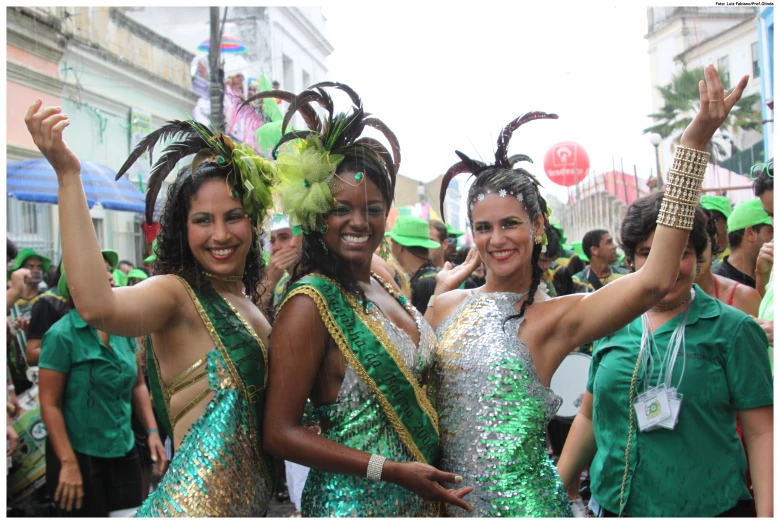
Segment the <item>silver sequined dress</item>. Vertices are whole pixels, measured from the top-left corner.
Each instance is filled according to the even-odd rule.
[[[449,516],[495,517],[551,517],[572,516],[563,484],[546,452],[545,427],[560,406],[562,400],[539,381],[528,347],[517,336],[522,319],[504,320],[518,312],[514,306],[523,296],[515,293],[482,293],[474,292],[437,328],[438,344],[431,394],[439,415],[441,460],[440,469],[462,475],[464,480],[459,486],[472,486],[475,490],[465,498],[475,510],[471,514],[452,506],[445,506]]]
[[[383,482],[375,482],[359,477],[311,469],[302,494],[301,509],[303,517],[436,517],[439,504],[423,501],[419,496],[394,484]],[[412,462],[416,460],[406,448],[388,419],[374,393],[358,376],[350,365],[346,364],[345,376],[335,403],[314,408],[315,418],[330,421],[322,435],[335,442],[369,453],[384,455],[387,459],[402,462]],[[436,338],[433,330],[417,311],[412,308],[406,309],[414,314],[421,338],[417,348],[409,335],[390,321],[374,306],[369,309],[369,314],[380,322],[410,371],[418,381],[431,370],[435,357]]]

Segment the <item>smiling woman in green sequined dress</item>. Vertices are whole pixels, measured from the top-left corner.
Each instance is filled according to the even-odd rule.
[[[546,205],[534,177],[515,163],[529,159],[523,155],[508,157],[507,150],[511,133],[526,121],[557,116],[531,112],[510,123],[499,136],[495,165],[489,166],[460,154],[461,161],[450,169],[443,180],[442,201],[448,181],[458,173],[471,172],[477,177],[469,192],[467,211],[478,253],[487,266],[487,282],[484,288],[439,294],[453,288],[438,282],[433,311],[427,314],[440,337],[433,383],[440,420],[442,468],[459,474],[475,489],[471,499],[475,516],[572,516],[563,485],[545,451],[544,429],[562,401],[548,387],[555,370],[571,350],[617,330],[650,308],[673,287],[688,235],[686,221],[693,207],[659,218],[654,247],[643,268],[589,295],[577,294],[551,299],[538,290],[541,272],[537,264],[549,226]],[[671,173],[670,183],[684,179],[689,197],[697,199],[703,176],[701,153],[745,87],[745,78],[727,99],[716,71],[710,66],[700,89],[703,98],[700,111],[681,137],[682,149],[700,165],[681,161]],[[457,508],[451,508],[453,514],[462,514]]]
[[[171,122],[142,141],[120,171],[120,175],[159,140],[168,138],[181,139],[168,147],[152,169],[147,200],[147,218],[149,222],[162,181],[181,158],[197,153],[194,163],[180,172],[169,190],[158,239],[155,276],[133,286],[113,290],[105,279],[93,278],[105,270],[82,187],[79,161],[63,141],[62,133],[68,122],[60,107],[41,109],[40,99],[29,110],[26,121],[34,141],[58,174],[60,222],[64,262],[73,299],[84,321],[100,330],[128,338],[148,335],[146,348],[152,395],[161,423],[172,440],[176,455],[162,481],[137,512],[137,516],[264,516],[271,493],[272,463],[262,451],[260,442],[270,325],[249,298],[258,299],[256,288],[263,273],[256,226],[270,203],[271,170],[260,172],[266,162],[228,139],[190,122]],[[64,496],[78,495],[79,485],[66,486]]]
[[[312,133],[297,131],[279,149],[277,164],[279,170],[281,202],[285,213],[304,230],[301,262],[294,269],[289,288],[277,314],[272,341],[271,373],[266,405],[265,448],[275,455],[312,468],[303,491],[301,509],[303,516],[368,517],[401,516],[437,516],[441,501],[469,508],[461,498],[472,489],[445,490],[438,482],[455,482],[455,476],[432,467],[438,451],[437,417],[423,390],[434,358],[435,336],[421,315],[371,269],[373,254],[384,237],[385,223],[391,204],[399,154],[395,137],[379,120],[364,117],[360,101],[352,90],[340,84],[322,83],[302,93],[290,108],[299,105]],[[355,106],[353,113],[333,117],[330,97],[322,88],[332,86],[348,92]],[[301,422],[306,399],[311,399],[323,434],[310,431]],[[307,101],[317,101],[330,110],[327,131],[309,114]],[[394,150],[393,156],[377,141],[359,137],[366,125],[381,130]]]

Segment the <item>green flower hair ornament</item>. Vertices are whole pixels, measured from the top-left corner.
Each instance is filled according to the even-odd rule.
[[[260,224],[265,217],[266,213],[273,205],[272,190],[278,179],[276,166],[273,162],[261,157],[251,148],[243,144],[237,144],[233,150],[233,165],[240,175],[241,183],[246,190],[244,194],[242,202],[244,210]]]
[[[326,151],[318,135],[311,135],[307,137],[284,143],[279,150],[276,162],[279,184],[278,188],[283,212],[291,217],[293,225],[300,225],[304,232],[317,230],[322,224],[323,218],[334,206],[333,195],[335,172],[344,155],[330,154]]]

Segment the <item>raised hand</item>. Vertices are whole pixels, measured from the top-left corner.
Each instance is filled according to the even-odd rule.
[[[703,151],[738,100],[739,101],[748,82],[749,76],[745,75],[730,94],[726,91],[714,66],[710,64],[704,69],[705,79],[699,82],[700,104],[699,111],[694,119],[685,130],[681,138],[681,145]]]
[[[764,243],[760,251],[757,259],[756,274],[760,274],[765,277],[765,281],[769,279],[769,274],[771,273],[773,265],[773,241]]]
[[[440,294],[458,288],[473,272],[481,261],[477,249],[471,249],[468,254],[466,259],[462,265],[452,268],[452,263],[446,262],[442,270],[436,275],[436,287],[435,294]]]
[[[30,270],[24,268],[20,268],[12,273],[11,278],[11,288],[18,292],[20,295],[23,291],[28,282],[31,276]]]
[[[43,103],[41,99],[37,99],[29,108],[24,120],[30,134],[35,144],[54,169],[58,176],[72,176],[79,175],[81,170],[80,162],[76,156],[68,147],[63,140],[63,131],[70,124],[67,115],[63,114],[61,107],[48,107],[41,109]]]

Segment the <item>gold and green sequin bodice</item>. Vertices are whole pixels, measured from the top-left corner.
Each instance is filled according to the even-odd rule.
[[[361,477],[311,470],[302,495],[302,514],[306,517],[413,517],[437,516],[438,504],[426,502],[413,493],[394,484],[372,481]],[[329,421],[324,426],[323,436],[337,443],[369,453],[383,455],[389,460],[401,462],[414,462],[414,458],[404,445],[383,410],[377,397],[358,376],[350,365],[346,364],[345,376],[335,403],[314,408],[315,418],[321,421]],[[419,313],[415,311],[415,320],[420,332],[420,342],[417,348],[407,333],[397,327],[380,313],[376,306],[371,306],[368,313],[379,321],[411,372],[419,382],[433,364],[435,347],[435,334]]]
[[[493,517],[572,517],[563,484],[546,452],[545,427],[560,406],[561,399],[539,381],[528,347],[517,336],[522,319],[505,320],[518,312],[514,306],[523,296],[515,293],[472,293],[437,329],[438,343],[435,366],[431,384],[431,395],[439,415],[441,470],[462,475],[464,479],[460,486],[472,486],[475,490],[465,498],[473,508],[472,514],[453,506],[445,506],[448,516]]]
[[[263,460],[252,441],[245,402],[218,349],[214,348],[208,354],[207,367],[210,388],[216,395],[209,401],[203,414],[189,429],[159,485],[138,510],[136,517],[260,517],[266,514],[269,501],[269,491],[264,473]]]

